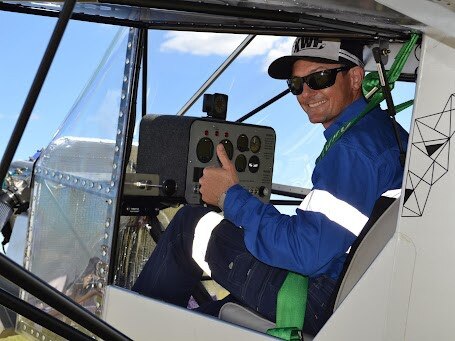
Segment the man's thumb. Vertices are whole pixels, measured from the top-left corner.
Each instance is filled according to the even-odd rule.
[[[218,144],[217,147],[217,155],[220,161],[223,168],[228,169],[230,168],[230,161],[227,154],[225,149],[223,145],[222,144]]]

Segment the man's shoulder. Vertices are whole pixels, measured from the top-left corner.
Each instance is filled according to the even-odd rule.
[[[379,108],[375,108],[358,122],[349,130],[346,133],[340,141],[341,142],[340,147],[354,148],[360,151],[366,155],[375,158],[381,155],[385,152],[398,150],[398,145],[391,120],[387,113]],[[401,134],[403,143],[407,143],[408,134],[402,127],[398,125],[398,128]]]

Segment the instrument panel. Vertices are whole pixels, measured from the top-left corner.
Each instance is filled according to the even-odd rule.
[[[225,148],[229,159],[233,162],[238,173],[240,185],[266,203],[270,200],[276,136],[274,130],[269,127],[204,118],[163,115],[145,115],[141,122],[138,151],[137,170],[144,184],[148,181],[151,185],[145,185],[139,191],[148,196],[156,196],[173,201],[192,204],[202,204],[199,189],[199,180],[203,173],[204,168],[210,166],[220,167],[220,162],[216,154],[216,146],[221,143]],[[147,180],[147,174],[155,176],[154,180]],[[160,189],[158,194],[150,188]]]
[[[201,120],[197,120],[192,125],[190,132],[190,138],[188,156],[187,179],[185,196],[188,202],[193,203],[199,202],[199,179],[202,175],[203,169],[208,166],[221,166],[216,153],[217,144],[223,144],[229,159],[233,162],[238,173],[240,184],[263,201],[268,201],[270,197],[272,179],[275,143],[276,137],[273,129],[267,127],[238,124],[227,122],[217,122]]]

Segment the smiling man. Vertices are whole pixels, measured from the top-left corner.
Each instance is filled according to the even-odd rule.
[[[270,320],[275,320],[277,294],[289,272],[293,272],[308,276],[309,282],[304,332],[316,335],[330,315],[329,301],[350,247],[367,221],[377,199],[387,191],[401,188],[403,169],[400,163],[398,144],[388,115],[377,106],[359,121],[355,119],[367,105],[361,90],[364,73],[362,56],[363,46],[355,41],[323,40],[315,38],[296,38],[291,55],[279,58],[270,65],[269,72],[271,77],[286,80],[292,92],[312,123],[321,123],[325,129],[324,134],[328,142],[316,164],[312,177],[313,189],[292,216],[280,214],[272,205],[264,204],[239,185],[236,171],[221,144],[217,148],[217,154],[222,164],[221,168],[206,168],[200,181],[202,198],[206,203],[219,206],[224,212],[224,217],[204,207],[186,207],[180,210],[165,232],[157,247],[144,268],[133,289],[145,295],[185,306],[203,270],[232,294],[225,300],[201,307],[201,311],[214,314],[222,302],[234,300],[255,310]],[[406,146],[408,134],[399,126],[400,141]]]

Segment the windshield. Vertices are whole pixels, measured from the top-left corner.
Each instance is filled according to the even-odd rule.
[[[149,31],[149,56],[147,98],[147,113],[160,114],[176,114],[232,52],[247,36],[231,34],[163,31]],[[274,127],[277,136],[273,177],[273,183],[312,189],[311,176],[315,162],[325,142],[323,125],[311,124],[297,102],[295,96],[288,94],[244,122]],[[227,115],[227,120],[234,121],[241,117],[278,94],[287,88],[286,81],[272,79],[267,73],[268,65],[276,58],[290,53],[294,37],[256,36],[239,56],[204,93],[223,93],[229,95]],[[393,94],[396,105],[414,97],[415,83],[397,82]],[[412,106],[397,115],[397,120],[409,131]],[[202,110],[202,98],[200,98],[184,115],[201,117],[206,115]],[[295,208],[280,208],[292,214]],[[162,68],[163,62],[170,67]]]

